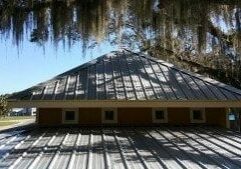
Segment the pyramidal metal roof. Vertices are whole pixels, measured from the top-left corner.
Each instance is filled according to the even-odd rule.
[[[63,100],[144,100],[222,100],[220,101],[227,100],[241,101],[241,90],[200,75],[182,70],[164,61],[139,53],[134,53],[125,49],[112,52],[68,71],[57,76],[52,79],[20,92],[14,94],[8,99],[13,100],[23,100],[27,101],[38,100]]]

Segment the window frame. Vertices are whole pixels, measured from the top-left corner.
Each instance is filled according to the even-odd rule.
[[[109,123],[109,124],[113,123],[117,123],[118,122],[117,117],[117,109],[115,108],[102,108],[102,123]],[[106,120],[105,117],[105,112],[108,111],[113,111],[114,114],[113,115],[114,119],[112,120]]]
[[[167,108],[152,108],[152,122],[155,123],[168,123],[168,115]],[[163,111],[164,113],[164,119],[156,119],[156,111]]]
[[[191,123],[205,123],[206,121],[206,117],[205,108],[191,108],[190,111],[190,119]],[[201,120],[195,119],[194,118],[194,113],[193,115],[194,111],[198,111],[197,110],[201,112],[202,119]]]
[[[79,110],[74,108],[66,108],[62,109],[62,123],[65,124],[78,124],[79,120]],[[75,119],[73,120],[66,120],[65,116],[66,118],[66,112],[69,112],[67,111],[71,111],[75,112]]]

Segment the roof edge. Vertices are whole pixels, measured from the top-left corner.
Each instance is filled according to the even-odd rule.
[[[210,100],[188,100],[184,101],[182,100],[178,101],[166,100],[57,100],[59,101],[53,100],[37,100],[33,101],[9,101],[9,107],[14,108],[27,107],[48,108],[54,108],[58,107],[63,108],[73,108],[73,107],[77,108],[81,107],[81,108],[114,107],[126,108],[143,107],[153,108],[162,107],[171,107],[175,108],[180,107],[193,108],[191,107],[219,108],[223,108],[234,107],[241,108],[241,101],[229,100],[218,101]]]

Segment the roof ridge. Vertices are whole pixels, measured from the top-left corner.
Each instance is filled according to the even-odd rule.
[[[206,82],[212,85],[214,85],[229,91],[233,93],[235,93],[241,95],[241,90],[232,86],[218,81],[208,77],[206,77],[197,73],[192,72],[179,68],[176,66],[172,64],[167,62],[160,59],[155,58],[141,52],[138,53],[130,51],[131,50],[125,49],[126,51],[130,52],[139,56],[150,60],[168,67],[189,75],[193,77]]]

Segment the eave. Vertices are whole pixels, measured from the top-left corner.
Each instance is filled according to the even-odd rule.
[[[148,100],[117,100],[119,101],[113,100],[82,100],[84,101],[76,100],[58,100],[60,101],[52,100],[44,100],[24,101],[10,100],[9,99],[8,104],[10,108],[30,107],[45,108],[58,108],[56,107],[65,108],[77,108],[81,107],[85,108],[106,107],[129,107],[127,108],[134,107],[216,107],[214,108],[221,107],[232,107],[241,108],[241,101],[227,100],[220,101],[218,100],[182,100],[178,101],[158,100],[152,100],[154,101]]]

